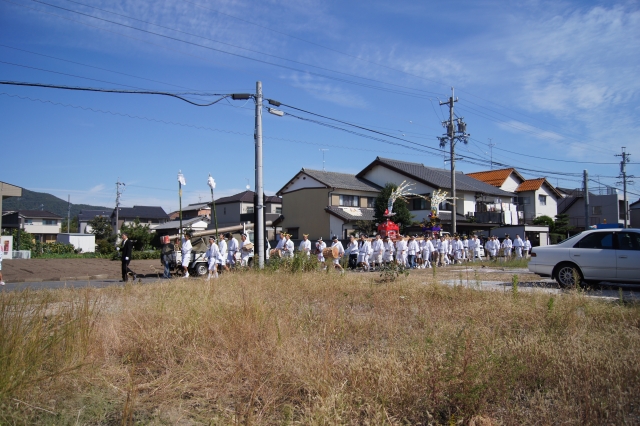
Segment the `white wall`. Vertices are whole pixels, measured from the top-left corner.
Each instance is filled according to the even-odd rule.
[[[337,217],[332,214],[329,214],[329,222],[330,234],[327,238],[327,246],[331,246],[330,239],[333,235],[337,235],[341,239],[343,238],[342,234],[344,221]]]
[[[512,172],[500,188],[501,189],[505,191],[511,192],[515,192],[515,190],[521,182],[521,180],[516,178]]]
[[[61,229],[61,222],[59,219],[57,225],[43,225],[42,219],[33,219],[33,223],[24,223],[24,230],[32,234],[56,234],[60,233]]]
[[[81,234],[57,234],[57,242],[68,244],[72,244],[76,250],[80,250],[85,253],[90,253],[95,252],[95,235]]]
[[[383,187],[388,183],[392,183],[399,185],[404,181],[415,184],[415,185],[411,187],[411,192],[419,194],[434,192],[434,188],[424,184],[413,181],[405,176],[380,165],[376,165],[369,171],[365,174],[364,178],[382,187]]]
[[[327,186],[312,178],[308,175],[301,173],[297,179],[285,190],[282,192],[285,193],[304,188],[323,188]]]
[[[535,191],[535,205],[536,209],[535,213],[535,217],[546,215],[553,218],[557,215],[557,196],[553,193],[543,184],[539,190]],[[538,195],[546,195],[547,199],[546,206],[540,205]]]

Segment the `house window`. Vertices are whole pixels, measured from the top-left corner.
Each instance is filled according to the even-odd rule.
[[[58,220],[48,219],[43,219],[43,225],[57,225]]]
[[[254,213],[254,207],[252,206],[248,206],[246,209],[246,213]]]
[[[518,196],[519,197],[515,197],[515,204],[520,205],[526,205],[530,204],[530,197],[526,197]],[[546,202],[546,197],[545,200]]]
[[[275,213],[278,214],[282,214],[282,207],[276,207],[275,209]]]
[[[367,197],[367,202],[366,207],[369,208],[375,208],[375,205],[376,197]]]
[[[223,215],[226,215],[226,207],[224,207],[223,210]]]
[[[416,198],[412,199],[412,206],[411,204],[412,209],[410,210],[427,210],[427,202],[425,199],[419,198]]]
[[[595,215],[602,215],[602,206],[592,206],[592,214]]]
[[[620,220],[624,220],[625,218],[625,207],[624,200],[620,200],[618,201],[619,207],[618,205],[619,213],[619,218]]]
[[[297,227],[295,228],[288,228],[287,230],[289,234],[291,234],[290,240],[291,239],[298,239],[299,228]]]
[[[33,220],[31,219],[24,219],[24,224],[33,224]]]
[[[547,196],[545,195],[538,195],[539,204],[542,206],[546,206],[547,200]]]
[[[352,207],[359,207],[359,197],[354,195],[339,195],[339,206]]]

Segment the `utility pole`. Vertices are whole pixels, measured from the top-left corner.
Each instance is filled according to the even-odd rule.
[[[622,179],[624,198],[624,228],[628,228],[628,221],[627,188],[627,180],[636,176],[627,176],[626,171],[626,165],[630,160],[629,158],[630,154],[626,153],[625,150],[626,147],[622,147],[622,154],[616,154],[617,157],[622,157],[620,165],[621,169],[621,173],[619,178]]]
[[[471,135],[466,133],[466,123],[463,122],[463,117],[457,118],[457,132],[454,122],[454,103],[458,101],[458,99],[454,97],[454,88],[452,87],[452,94],[448,102],[440,102],[440,105],[449,105],[449,120],[441,123],[447,130],[447,136],[439,137],[441,149],[445,147],[448,140],[450,147],[451,184],[452,196],[452,210],[451,214],[452,222],[452,234],[457,234],[457,220],[456,216],[457,212],[456,201],[455,170],[455,144],[457,141],[461,141],[467,145],[469,136]]]
[[[71,207],[70,200],[70,194],[68,194],[68,214],[67,229],[67,233],[70,234],[70,211]]]
[[[589,198],[588,175],[588,171],[585,169],[583,173],[583,182],[584,198],[585,208],[584,206],[585,218],[585,230],[589,229],[590,223],[590,207]]]
[[[489,142],[488,147],[489,145],[490,151],[491,170],[493,170],[492,150],[492,149],[495,145],[496,144],[492,143],[492,138],[488,138]]]
[[[263,161],[262,128],[262,116],[263,98],[262,85],[261,81],[256,81],[255,109],[255,177],[256,205],[256,220],[254,236],[255,243],[258,253],[258,265],[259,269],[264,269],[265,251],[264,205],[263,172]]]
[[[118,176],[118,180],[116,183],[116,209],[115,207],[116,213],[116,219],[115,226],[113,230],[113,231],[116,236],[116,241],[115,243],[117,247],[117,244],[118,229],[119,223],[119,215],[120,197],[122,193],[120,190],[121,186],[125,187],[125,183],[120,182]]]
[[[327,151],[330,149],[320,149],[318,150],[322,151],[323,161],[323,169],[321,170],[325,171],[325,151]]]

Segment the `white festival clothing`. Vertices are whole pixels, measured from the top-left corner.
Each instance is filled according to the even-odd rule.
[[[305,253],[308,257],[310,256],[311,246],[311,241],[307,239],[308,240],[303,240],[300,242],[298,250],[301,252]]]
[[[185,239],[182,246],[181,257],[182,255],[181,263],[183,267],[188,267],[188,266],[190,262],[192,247],[192,245],[190,241]]]
[[[235,265],[236,261],[235,255],[239,248],[237,240],[234,238],[230,238],[229,242],[227,244],[227,262],[231,265]]]
[[[284,244],[284,249],[283,253],[285,257],[293,257],[295,246],[293,242],[289,239],[288,238]]]
[[[325,259],[323,255],[323,250],[327,247],[325,242],[321,241],[316,243],[316,248],[318,252],[317,257],[318,261],[323,262],[325,262]]]
[[[332,248],[334,247],[338,247],[338,251],[339,257],[333,259],[333,263],[336,265],[339,265],[341,256],[344,255],[345,251],[343,246],[341,242],[339,241],[332,243]]]
[[[220,260],[220,254],[218,246],[214,243],[208,248],[204,256],[208,258],[208,262],[209,270],[214,270],[219,262]]]

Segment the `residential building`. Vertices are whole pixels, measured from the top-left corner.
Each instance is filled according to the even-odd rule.
[[[61,231],[62,217],[50,212],[42,210],[21,210],[4,213],[2,224],[4,229],[21,229],[33,235],[36,241],[45,242],[56,242],[57,236]]]
[[[505,223],[504,214],[478,215],[478,211],[488,213],[505,210],[505,214],[515,210],[515,206],[511,204],[515,193],[501,189],[468,176],[460,172],[456,172],[456,213],[457,233],[468,234],[476,230],[493,228],[498,224]],[[451,196],[451,174],[448,170],[424,166],[423,164],[378,157],[355,176],[364,179],[374,184],[381,187],[389,183],[400,184],[404,181],[415,184],[410,190],[414,193],[425,196],[429,196],[436,190],[446,190]],[[421,198],[415,198],[410,201],[409,209],[414,216],[414,221],[421,222],[428,219],[430,212],[430,204]],[[450,229],[452,221],[452,204],[444,201],[440,206],[440,212],[439,216],[445,229]],[[513,224],[511,213],[509,214],[508,224]]]
[[[558,200],[562,199],[563,195],[552,185],[548,182],[546,178],[526,179],[513,168],[506,168],[497,170],[485,171],[470,173],[466,175],[506,191],[515,193],[514,203],[517,207],[518,217],[520,224],[532,224],[534,219],[540,216],[547,216],[554,218],[558,213]]]
[[[120,207],[118,210],[118,223],[116,228],[116,212],[115,208],[111,214],[111,222],[114,230],[119,229],[124,225],[132,226],[137,218],[142,225],[148,225],[152,231],[157,225],[162,224],[168,221],[169,217],[162,207],[156,206],[134,206],[132,207]]]
[[[182,225],[183,230],[190,229],[194,231],[202,231],[207,229],[210,223],[209,219],[205,217],[194,217],[196,218],[186,219],[183,218]],[[179,219],[175,220],[172,220],[156,226],[154,229],[158,235],[176,235],[180,233],[180,220]]]
[[[81,234],[88,234],[92,233],[92,229],[88,222],[98,217],[110,218],[112,211],[104,210],[81,210],[78,214],[78,232]]]
[[[640,200],[637,201],[629,205],[630,227],[635,228],[640,228]]]
[[[276,193],[282,197],[282,214],[284,218],[281,224],[292,236],[293,240],[302,238],[302,234],[309,234],[312,239],[323,237],[327,242],[334,234],[344,239],[354,227],[356,221],[363,220],[370,221],[374,219],[374,206],[375,200],[381,189],[378,185],[350,174],[322,171],[303,168]]]
[[[215,200],[215,216],[212,217],[209,229],[214,229],[216,219],[219,228],[224,227],[238,225],[249,222],[254,223],[255,201],[255,192],[247,190],[243,192]],[[277,219],[282,212],[282,199],[277,196],[264,196],[263,199],[265,221],[273,221]],[[269,238],[274,238],[270,235]]]
[[[609,187],[599,193],[595,193],[589,192],[589,214],[590,220],[586,227],[604,223],[612,224],[616,223],[624,225],[624,212],[625,207],[623,194],[619,194],[615,188]],[[565,189],[567,196],[561,200],[558,206],[558,214],[567,214],[569,217],[569,224],[574,227],[576,231],[585,230],[585,208],[584,191],[580,189],[575,189],[571,191]]]
[[[22,188],[20,187],[3,182],[0,182],[0,212],[3,212],[2,206],[3,200],[12,197],[22,197]],[[3,227],[2,222],[2,214],[0,214],[0,231]]]
[[[186,206],[182,208],[182,216],[183,220],[187,219],[191,219],[199,217],[204,217],[211,218],[211,205],[210,201],[205,203],[193,203]],[[179,219],[179,211],[174,211],[169,214],[169,219],[172,220]]]

